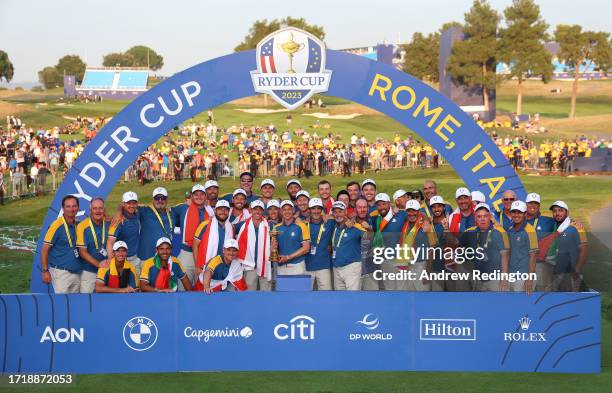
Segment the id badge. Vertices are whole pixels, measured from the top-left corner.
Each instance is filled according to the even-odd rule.
[[[336,250],[333,250],[332,253],[332,258],[335,259],[336,259]]]
[[[316,255],[316,253],[317,247],[315,246],[311,246],[310,250],[310,254],[312,255]]]
[[[73,249],[73,252],[76,258],[80,258],[80,257],[79,253],[77,249]]]
[[[99,251],[99,252],[102,256],[107,257],[107,253],[106,249],[102,248]]]

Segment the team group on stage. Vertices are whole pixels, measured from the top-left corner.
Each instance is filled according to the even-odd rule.
[[[313,288],[319,290],[494,291],[577,291],[581,289],[582,273],[587,259],[587,241],[583,226],[569,217],[569,206],[561,200],[544,207],[551,215],[541,214],[541,196],[532,192],[521,202],[512,190],[504,191],[499,213],[486,203],[483,193],[460,187],[455,192],[455,209],[439,195],[435,181],[425,180],[422,190],[410,192],[399,189],[391,196],[378,192],[375,180],[351,181],[332,197],[332,185],[326,179],[319,182],[315,196],[303,189],[299,179],[290,179],[281,195],[272,179],[261,180],[259,196],[253,192],[254,176],[246,171],[240,175],[239,189],[221,197],[216,180],[194,185],[184,203],[169,207],[167,189],[158,186],[145,204],[134,192],[126,192],[115,215],[107,216],[104,199],[94,198],[90,203],[88,218],[78,222],[79,200],[70,194],[62,199],[62,215],[46,230],[41,255],[42,281],[53,284],[56,293],[202,291],[208,293],[219,291],[274,290],[277,276],[310,275]],[[378,250],[399,247],[411,250],[407,258],[374,258]]]

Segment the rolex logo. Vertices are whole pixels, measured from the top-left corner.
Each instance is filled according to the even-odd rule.
[[[531,323],[531,320],[526,316],[525,316],[520,319],[519,318],[519,323],[522,330],[528,330]]]

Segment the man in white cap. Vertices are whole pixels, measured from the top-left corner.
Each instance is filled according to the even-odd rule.
[[[486,198],[484,194],[480,191],[476,190],[471,192],[471,198],[474,205],[475,205],[486,202]]]
[[[361,184],[361,193],[368,203],[369,211],[371,213],[377,209],[376,204],[375,197],[377,194],[377,187],[376,182],[372,179],[365,179]]]
[[[449,215],[449,231],[456,234],[463,232],[468,228],[475,226],[473,211],[474,207],[472,203],[471,193],[466,187],[461,187],[456,190],[455,197],[458,206],[456,210]]]
[[[309,218],[307,222],[311,241],[310,250],[306,257],[306,269],[312,278],[313,287],[319,290],[332,290],[331,259],[330,247],[331,243],[332,231],[335,221],[330,219],[324,222],[323,215],[323,201],[319,198],[311,198],[308,205],[310,210]]]
[[[361,242],[365,231],[358,223],[347,227],[347,216],[346,207],[343,202],[338,201],[333,204],[332,210],[335,222],[332,234],[332,261],[335,290],[361,290],[361,284],[362,264],[361,259]]]
[[[498,212],[495,218],[498,223],[507,231],[514,225],[511,213],[510,208],[513,202],[517,200],[516,193],[512,190],[507,190],[503,192],[502,197],[503,209]]]
[[[252,215],[246,220],[236,225],[237,239],[239,247],[237,259],[241,262],[244,267],[245,272],[244,276],[249,290],[253,290],[270,291],[272,287],[271,283],[272,277],[272,269],[270,261],[270,228],[268,223],[264,216],[265,204],[260,200],[254,200],[250,205]]]
[[[511,204],[510,211],[512,216],[513,224],[507,232],[510,240],[510,253],[509,272],[532,273],[536,273],[536,255],[538,251],[538,240],[535,228],[526,222],[525,218],[527,208],[525,202],[521,201],[515,201]],[[511,291],[523,291],[530,293],[534,290],[534,283],[531,279],[525,280],[517,280],[508,284]]]
[[[293,203],[297,197],[297,193],[301,190],[302,190],[302,186],[300,181],[296,179],[290,179],[287,183],[286,188],[289,198]]]
[[[172,208],[172,218],[175,226],[180,226],[182,240],[178,259],[181,263],[187,274],[188,278],[193,284],[196,276],[195,267],[195,261],[193,251],[193,246],[195,234],[197,229],[201,223],[210,218],[206,208],[207,196],[204,186],[196,183],[192,188],[191,204],[179,204]]]
[[[271,199],[266,205],[266,218],[268,221],[270,228],[272,228],[282,220],[280,214],[280,202],[276,199]]]
[[[491,208],[485,203],[479,203],[475,208],[475,216],[476,226],[469,228],[461,235],[460,240],[462,246],[476,251],[473,260],[475,264],[475,270],[479,272],[480,279],[475,281],[474,291],[507,291],[509,288],[508,280],[489,279],[493,273],[508,273],[509,269],[510,244],[507,232],[499,225],[493,223],[491,219]]]
[[[551,290],[570,291],[579,291],[582,280],[582,272],[587,261],[588,245],[586,234],[584,230],[581,226],[576,226],[569,216],[569,206],[563,201],[556,201],[550,207],[555,223],[553,235],[550,235],[550,239],[546,239],[546,249],[542,250],[546,260],[554,263],[554,273],[552,286]]]
[[[109,232],[107,244],[107,253],[109,260],[114,257],[113,245],[115,241],[122,241],[126,243],[128,247],[128,252],[127,261],[133,265],[139,276],[141,269],[141,261],[138,257],[137,253],[139,248],[140,239],[140,235],[142,227],[138,207],[138,197],[135,192],[129,191],[122,195],[122,203],[119,205],[117,213],[113,219]]]
[[[219,190],[219,183],[215,180],[209,180],[205,182],[204,187],[206,195],[206,199],[205,208],[209,217],[212,217],[214,214],[214,209],[218,200]]]
[[[108,232],[110,228],[110,222],[105,219],[106,212],[103,198],[94,198],[90,203],[90,212],[89,216],[79,223],[76,228],[76,244],[83,267],[81,274],[81,278],[80,293],[90,293],[94,292],[98,268],[108,266],[107,253]]]
[[[232,224],[237,225],[238,223],[246,221],[251,215],[250,211],[246,208],[247,199],[247,195],[245,190],[239,188],[234,191],[232,201],[232,207],[230,210],[230,215],[229,219]]]
[[[178,283],[180,282],[185,291],[192,291],[192,285],[184,269],[179,260],[171,255],[172,249],[170,238],[160,238],[156,243],[156,252],[155,256],[143,262],[140,278],[140,287],[143,292],[175,292],[180,289]]]
[[[376,206],[376,211],[370,213],[369,224],[373,231],[373,238],[371,244],[372,249],[385,248],[394,248],[399,244],[401,232],[407,220],[407,212],[404,210],[400,210],[393,214],[389,196],[385,193],[380,193],[375,196]],[[397,273],[396,261],[392,259],[386,259],[381,266],[383,273]],[[398,290],[398,281],[394,280],[384,280],[384,286],[385,290]]]
[[[373,251],[371,246],[373,235],[372,227],[370,225],[369,205],[365,199],[359,199],[356,201],[354,222],[362,227],[366,231],[363,236],[361,243],[361,255],[362,269],[361,286],[362,290],[372,291],[376,291],[380,290],[380,281],[375,279],[376,275],[376,272],[380,270],[380,265],[373,262]]]
[[[306,274],[305,256],[310,250],[310,233],[305,223],[296,223],[294,216],[294,204],[289,200],[285,200],[280,203],[281,217],[282,221],[273,228],[279,232],[279,234],[276,239],[272,238],[271,244],[273,248],[277,248],[280,256],[277,271],[278,275],[302,275]]]
[[[174,232],[174,223],[171,209],[168,205],[168,193],[166,189],[162,187],[158,187],[153,190],[152,197],[152,204],[139,207],[139,215],[141,223],[141,229],[139,247],[137,255],[140,260],[145,260],[154,256],[157,239],[164,237],[172,239]]]
[[[244,265],[237,259],[239,248],[238,242],[234,239],[225,239],[222,253],[211,259],[207,265],[205,270],[198,278],[198,282],[194,290],[202,290],[208,294],[221,291],[242,291],[247,290],[246,281],[244,277]]]
[[[135,269],[127,260],[127,244],[122,241],[116,241],[113,246],[114,252],[114,258],[111,259],[108,266],[99,268],[97,274],[97,279],[95,285],[95,291],[98,293],[130,293],[138,291],[139,277]]]
[[[296,217],[304,221],[307,221],[310,213],[309,208],[309,204],[310,196],[308,192],[304,190],[300,190],[296,195],[295,203],[297,207]]]
[[[536,193],[529,193],[526,198],[526,204],[527,208],[526,217],[526,222],[534,227],[539,241],[545,237],[555,232],[555,223],[554,218],[542,215],[540,211],[541,199],[540,195]],[[544,258],[541,258],[536,261],[536,271],[538,279],[536,282],[535,291],[550,291],[552,286],[553,278],[553,265]]]
[[[456,246],[457,240],[449,231],[449,226],[448,219],[446,215],[446,203],[442,196],[436,195],[429,199],[430,204],[429,209],[432,215],[431,219],[431,225],[437,238],[437,247],[444,251],[446,247],[451,247]],[[454,271],[455,264],[453,259],[445,260],[442,255],[436,254],[433,260],[432,271],[437,273],[449,270]],[[432,291],[455,291],[455,281],[449,279],[439,280],[432,280]],[[445,265],[448,261],[449,266]]]
[[[275,184],[273,180],[268,178],[263,180],[262,180],[260,188],[261,194],[260,198],[259,198],[264,204],[264,206],[267,206],[268,202],[274,199]]]
[[[406,206],[406,204],[409,200],[409,196],[408,192],[403,189],[398,189],[400,190],[395,191],[393,195],[393,199],[395,204],[395,207],[399,210],[405,210]]]
[[[225,199],[219,199],[215,207],[214,216],[202,222],[196,230],[194,237],[193,250],[195,261],[195,277],[198,277],[204,267],[214,256],[222,254],[225,239],[233,238],[236,232],[235,227],[229,220],[230,205]]]

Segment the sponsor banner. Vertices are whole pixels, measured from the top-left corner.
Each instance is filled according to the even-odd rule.
[[[325,292],[261,293],[219,293],[207,295],[201,293],[88,295],[1,295],[0,350],[2,372],[93,373],[258,370],[402,370],[427,371],[514,371],[595,373],[600,371],[600,297],[598,293],[493,293]]]

